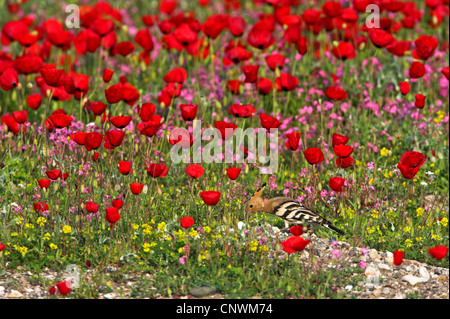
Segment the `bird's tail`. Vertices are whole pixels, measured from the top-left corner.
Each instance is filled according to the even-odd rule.
[[[345,235],[345,232],[340,229],[337,228],[331,224],[332,223],[326,220],[324,220],[322,224],[325,227],[338,233],[342,235]]]

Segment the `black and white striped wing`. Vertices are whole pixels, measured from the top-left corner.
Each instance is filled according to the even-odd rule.
[[[290,223],[297,224],[309,223],[313,223],[322,224],[323,218],[319,215],[313,211],[303,206],[295,200],[290,201],[286,201],[279,205],[274,208],[274,214]]]

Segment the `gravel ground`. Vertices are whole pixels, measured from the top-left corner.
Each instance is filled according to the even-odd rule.
[[[354,273],[350,272],[345,281],[354,283],[336,288],[338,292],[343,292],[348,298],[369,299],[404,299],[409,298],[432,299],[449,299],[449,269],[431,266],[412,260],[405,260],[401,266],[394,266],[392,252],[384,252],[368,249],[364,255],[359,248],[353,247],[349,244],[344,242],[336,242],[332,244],[329,239],[322,239],[313,235],[311,244],[301,254],[301,260],[310,260],[310,253],[314,253],[316,263],[320,263],[324,267],[336,268],[341,270],[355,269]],[[0,276],[0,299],[17,298],[46,298],[50,283],[54,283],[58,278],[64,278],[64,273],[52,271],[46,268],[40,275],[34,275],[20,267],[13,271],[7,271]],[[162,298],[155,287],[144,287],[145,291],[154,293],[144,295],[136,294],[136,287],[142,286],[146,279],[151,279],[151,274],[135,272],[123,275],[122,279],[118,284],[111,279],[108,291],[97,294],[99,299],[118,299],[143,297]],[[187,296],[173,296],[170,298],[224,298],[211,288],[198,291],[191,290]],[[82,278],[83,282],[93,282],[91,286],[96,287],[92,277],[99,274],[90,269],[83,272]],[[270,251],[268,255],[274,258],[286,258],[287,254],[282,251]],[[332,251],[336,249],[340,250],[340,255],[337,260],[333,260]],[[274,237],[284,236],[279,234],[276,228],[272,227],[268,232],[273,232]],[[118,268],[109,267],[109,274],[114,274]],[[361,259],[366,263],[365,270],[361,272]]]

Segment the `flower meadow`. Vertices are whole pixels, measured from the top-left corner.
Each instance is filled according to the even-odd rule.
[[[74,1],[77,11],[65,11],[71,3],[25,0],[3,0],[0,12],[0,273],[20,267],[39,273],[45,268],[61,271],[69,265],[101,272],[113,266],[126,272],[142,271],[152,275],[162,296],[186,295],[191,286],[213,285],[225,296],[247,298],[256,295],[267,298],[341,298],[335,288],[345,285],[345,274],[316,263],[314,257],[303,259],[315,236],[348,243],[366,253],[368,247],[394,253],[393,267],[408,259],[448,268],[449,100],[449,53],[448,0],[404,1],[391,0],[313,1],[291,0],[236,0]],[[285,227],[283,220],[271,214],[247,213],[247,201],[266,182],[265,198],[287,196],[318,213],[346,233],[342,236],[316,224],[307,227],[291,225],[286,234],[276,231]],[[258,151],[232,133],[239,127],[274,137],[277,143],[266,141],[262,148],[279,156],[276,170],[265,170]],[[100,279],[96,288],[84,286],[72,288],[61,277],[48,284],[48,297],[95,298],[100,291],[108,291],[108,284]],[[201,162],[173,162],[171,152],[175,145],[191,154],[203,150]],[[194,136],[193,120],[201,121],[202,131],[213,130],[219,138],[204,139]],[[369,19],[368,5],[379,8],[379,16]],[[328,258],[339,264],[340,250],[334,249]],[[219,147],[220,154],[207,153],[209,142]],[[352,272],[363,272],[366,265],[363,259]],[[232,162],[223,161],[227,152],[232,154]],[[235,141],[231,150],[224,145],[229,140]],[[185,136],[170,133],[184,128]]]

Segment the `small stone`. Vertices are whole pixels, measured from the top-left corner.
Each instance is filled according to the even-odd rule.
[[[203,286],[199,287],[192,288],[189,290],[189,294],[193,295],[195,297],[203,297],[209,295],[210,295],[216,292],[216,288],[207,286]]]
[[[373,291],[375,289],[375,285],[372,283],[366,283],[366,287],[370,290],[368,291]]]
[[[5,288],[2,286],[0,286],[0,294],[4,294]]]
[[[391,271],[391,269],[388,265],[381,263],[377,265],[379,269],[388,270],[386,271]]]
[[[393,299],[405,299],[406,297],[406,295],[405,294],[401,292],[397,292],[394,296]]]
[[[351,285],[347,285],[346,287],[345,285],[345,290],[350,291],[352,290],[353,286]]]
[[[375,297],[379,297],[381,294],[381,289],[375,289],[373,293]]]
[[[7,296],[7,298],[23,298],[23,294],[16,290],[11,290],[11,291]]]
[[[386,295],[390,293],[390,289],[389,288],[385,288],[382,290],[382,294]]]
[[[426,268],[423,266],[419,268],[419,273],[422,278],[424,278],[427,282],[430,278],[430,275]]]
[[[407,275],[402,277],[402,281],[406,281],[407,282],[413,286],[415,286],[417,284],[422,282],[422,279],[418,277],[411,275]]]
[[[113,293],[107,293],[109,294],[105,294],[103,297],[106,299],[113,299],[116,295]]]

